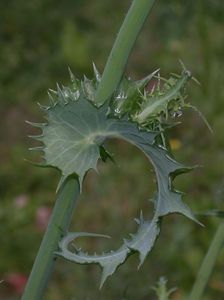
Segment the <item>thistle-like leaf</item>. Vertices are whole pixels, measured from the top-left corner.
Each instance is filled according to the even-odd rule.
[[[85,79],[80,83],[70,71],[72,87],[57,87],[57,96],[50,100],[52,105],[45,111],[48,123],[44,124],[29,123],[42,129],[42,133],[38,138],[45,146],[40,148],[43,152],[46,165],[58,168],[61,172],[61,179],[59,185],[70,175],[75,173],[78,177],[81,187],[85,174],[91,169],[97,169],[97,163],[99,159],[105,160],[112,157],[104,147],[105,140],[116,137],[124,140],[134,145],[142,151],[154,168],[157,180],[157,192],[154,201],[154,215],[152,220],[144,220],[142,214],[137,222],[139,226],[137,232],[128,240],[124,240],[124,244],[117,250],[99,255],[90,255],[80,251],[72,252],[68,247],[73,240],[80,236],[91,236],[95,234],[70,233],[63,238],[59,245],[58,255],[80,264],[89,263],[98,263],[103,269],[101,286],[109,275],[113,274],[119,265],[123,264],[129,255],[138,252],[141,265],[149,252],[153,247],[160,230],[160,218],[174,212],[180,213],[194,220],[194,216],[189,208],[182,200],[182,194],[174,190],[172,186],[172,180],[179,174],[190,170],[170,157],[169,152],[157,144],[157,137],[161,132],[140,127],[141,123],[133,121],[136,111],[141,116],[141,108],[145,109],[142,103],[146,100],[148,93],[140,90],[141,86],[146,84],[155,74],[140,82],[135,83],[128,78],[124,78],[114,98],[98,108],[95,104],[95,92],[100,79],[98,72],[94,66],[95,80]],[[180,86],[184,85],[183,81],[188,79],[188,74],[184,73],[182,81],[175,85],[172,91],[167,89],[168,96],[163,94],[164,98],[169,100],[168,105],[171,98],[179,100]],[[118,96],[123,96],[123,101],[119,107],[120,111],[116,113]],[[150,118],[150,125],[153,120],[158,121],[158,116],[154,111]],[[163,105],[167,108],[164,100]],[[163,108],[156,112],[160,113]]]

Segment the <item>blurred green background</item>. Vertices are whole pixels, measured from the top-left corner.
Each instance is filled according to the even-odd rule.
[[[92,60],[102,73],[104,66],[117,32],[131,1],[105,0],[67,0],[63,1],[51,0],[0,0],[0,99],[1,103],[0,152],[1,161],[0,176],[0,281],[4,280],[0,285],[0,299],[15,300],[20,298],[23,287],[30,271],[54,203],[55,191],[60,174],[52,169],[43,169],[34,167],[23,159],[38,159],[38,155],[30,154],[28,148],[34,144],[26,136],[36,132],[23,121],[43,121],[42,115],[36,103],[47,103],[47,88],[55,88],[57,82],[67,85],[69,78],[67,69],[69,65],[75,75],[82,77],[84,73],[88,76],[92,77]],[[205,114],[214,130],[213,136],[196,113],[188,111],[180,119],[183,123],[169,132],[174,153],[178,160],[188,165],[200,164],[204,167],[182,176],[175,183],[177,188],[187,192],[186,201],[196,212],[212,209],[224,209],[223,201],[224,197],[224,154],[223,150],[224,142],[224,92],[223,77],[224,63],[223,58],[224,4],[222,0],[173,0],[169,1],[159,0],[156,4],[151,15],[138,39],[127,66],[127,73],[136,80],[161,67],[161,74],[167,76],[172,72],[180,72],[179,57],[201,83],[201,87],[191,82],[189,89],[189,100]],[[180,300],[189,291],[201,261],[208,247],[220,220],[211,218],[200,217],[200,221],[204,223],[204,228],[182,217],[173,215],[166,218],[163,222],[162,231],[155,247],[140,270],[137,272],[138,257],[133,255],[106,283],[101,292],[98,288],[101,270],[96,266],[79,266],[59,259],[56,268],[45,297],[46,300],[150,300],[156,299],[151,288],[160,276],[167,276],[170,285],[179,287],[171,299]],[[112,241],[91,240],[79,242],[91,251],[118,247],[129,232],[134,231],[136,227],[133,218],[138,216],[142,208],[145,216],[150,216],[151,206],[147,200],[151,197],[155,188],[154,176],[143,155],[132,146],[122,141],[112,141],[109,147],[115,155],[117,164],[100,165],[100,175],[90,172],[85,181],[82,199],[77,208],[72,226],[74,230],[104,233],[113,236]],[[204,300],[224,300],[223,252],[210,281]]]

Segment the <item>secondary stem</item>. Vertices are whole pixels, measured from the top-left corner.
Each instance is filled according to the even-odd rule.
[[[202,296],[206,287],[208,281],[213,269],[218,256],[220,251],[224,245],[224,222],[222,222],[219,226],[213,239],[211,243],[208,251],[203,261],[198,273],[194,284],[190,295],[188,299],[189,300],[198,300],[202,299]]]
[[[120,81],[122,76],[129,56],[133,46],[146,19],[155,1],[156,0],[134,0],[122,25],[119,32],[110,54],[105,67],[100,84],[96,93],[97,102],[99,106],[103,104],[106,100],[110,98],[117,87]]]
[[[50,276],[53,270],[56,259],[54,252],[58,250],[58,243],[59,241],[67,230],[70,224],[74,208],[79,196],[79,184],[76,178],[71,175],[65,182],[59,191],[57,198],[47,230],[42,241],[38,254],[36,258],[27,284],[23,295],[22,300],[38,300],[42,299],[44,291],[47,285]]]

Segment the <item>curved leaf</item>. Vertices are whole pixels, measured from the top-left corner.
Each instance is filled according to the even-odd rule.
[[[87,171],[91,169],[97,169],[97,163],[100,158],[104,160],[110,156],[104,146],[105,140],[115,137],[125,140],[139,148],[153,165],[156,173],[158,190],[156,198],[154,202],[154,217],[150,220],[144,220],[142,214],[137,221],[139,225],[136,234],[132,235],[130,240],[124,240],[124,244],[116,251],[97,255],[90,255],[81,251],[72,252],[68,247],[73,240],[81,236],[94,236],[94,234],[84,233],[70,233],[65,236],[60,243],[58,255],[77,263],[98,263],[103,269],[101,286],[109,275],[113,274],[119,265],[123,264],[130,254],[137,252],[139,255],[141,265],[147,255],[154,245],[160,229],[159,223],[161,217],[174,212],[181,213],[189,218],[194,219],[192,212],[187,205],[182,202],[182,194],[174,190],[172,186],[172,181],[175,176],[179,174],[190,170],[179,163],[169,156],[168,151],[157,144],[156,137],[160,132],[151,131],[141,127],[130,119],[124,114],[120,115],[118,119],[114,117],[113,108],[110,101],[106,102],[103,106],[99,107],[94,106],[94,98],[96,87],[99,81],[99,75],[95,69],[95,80],[90,80],[86,78],[81,83],[72,77],[73,87],[71,88],[63,87],[61,90],[59,86],[56,93],[57,99],[54,94],[51,99],[51,104],[48,108],[42,107],[47,114],[47,124],[31,124],[42,128],[42,134],[38,136],[38,140],[43,142],[44,146],[40,150],[44,152],[45,164],[60,169],[62,175],[60,183],[69,175],[76,173],[79,179],[80,187]],[[142,95],[140,89],[140,83],[134,84],[128,79],[125,84],[125,93],[133,96],[129,103],[133,104],[134,95]],[[131,90],[126,86],[131,83]],[[141,84],[145,86],[145,81]]]

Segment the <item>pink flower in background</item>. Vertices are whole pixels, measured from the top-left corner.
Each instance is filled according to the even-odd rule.
[[[38,208],[36,212],[36,225],[38,230],[43,231],[45,230],[48,224],[51,214],[52,209],[46,206],[42,206]]]
[[[28,277],[22,273],[17,273],[12,272],[7,275],[6,276],[4,280],[4,282],[5,282],[11,286],[15,292],[19,294],[23,294],[22,293],[25,287],[26,283],[28,279]]]
[[[23,194],[18,196],[17,196],[14,201],[15,206],[18,208],[22,208],[26,206],[28,204],[29,198],[28,196],[24,194],[23,196]]]

